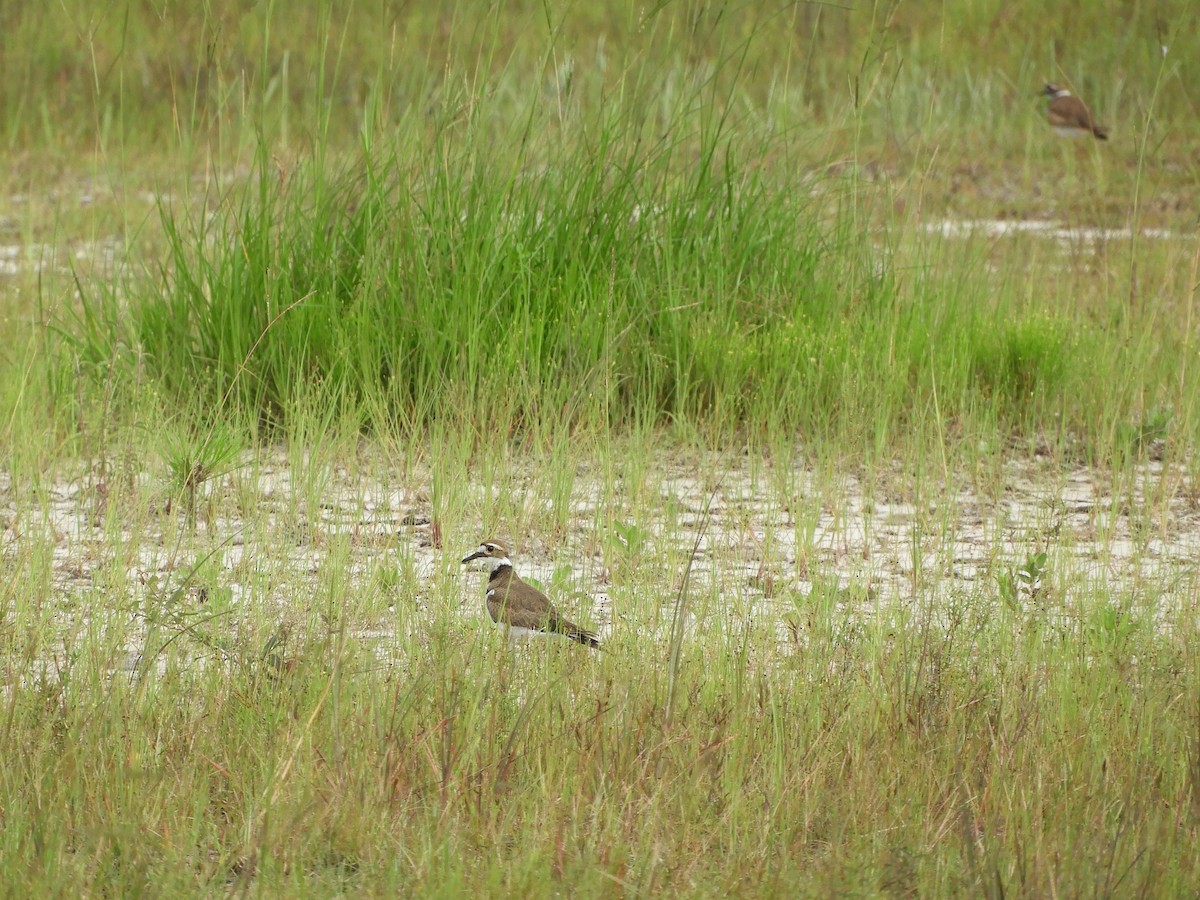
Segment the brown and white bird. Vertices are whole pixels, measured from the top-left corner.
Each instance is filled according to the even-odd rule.
[[[486,540],[473,552],[462,559],[462,565],[479,559],[490,574],[485,595],[487,610],[492,620],[507,632],[510,638],[560,635],[594,648],[600,648],[600,642],[596,634],[577,625],[563,617],[541,591],[523,581],[515,572],[506,546],[497,540]]]
[[[1106,129],[1096,124],[1087,106],[1068,90],[1048,82],[1041,93],[1050,99],[1047,105],[1047,119],[1057,134],[1067,137],[1091,135],[1100,140],[1107,140],[1108,134]]]

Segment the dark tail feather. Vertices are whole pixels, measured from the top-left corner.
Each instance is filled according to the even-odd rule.
[[[568,632],[567,636],[583,645],[592,647],[596,649],[602,649],[597,635],[591,632],[580,629],[581,630]]]
[[[1106,129],[1099,126],[1093,126],[1093,133],[1096,138],[1100,140],[1108,140],[1108,134]]]

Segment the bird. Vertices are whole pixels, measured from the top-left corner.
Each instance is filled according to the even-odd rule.
[[[1100,140],[1108,140],[1107,129],[1096,124],[1087,106],[1068,90],[1052,83],[1046,83],[1041,93],[1050,99],[1047,105],[1047,119],[1057,134],[1068,137],[1091,135]]]
[[[560,635],[592,648],[600,649],[600,641],[596,634],[564,618],[541,591],[525,582],[516,574],[506,545],[496,540],[485,540],[477,549],[460,560],[463,565],[479,559],[489,574],[485,596],[487,610],[493,622],[505,630],[510,638]]]

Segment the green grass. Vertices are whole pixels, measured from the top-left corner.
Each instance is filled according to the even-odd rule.
[[[1200,52],[1192,4],[1003,4],[819,6],[456,4],[84,4],[7,8],[0,241],[19,260],[0,285],[0,748],[0,872],[11,895],[780,894],[1193,895],[1200,884],[1200,716],[1194,551],[1198,249],[1191,62]],[[481,620],[481,584],[456,562],[486,534],[512,540],[521,568],[576,619],[605,633],[601,655],[570,645],[511,648]],[[1047,133],[1036,93],[1045,79],[1071,84],[1113,131],[1107,145],[1063,145]],[[944,236],[942,222],[1054,220],[1071,235]]]
[[[1153,409],[1185,410],[1196,390],[1189,335],[1163,331],[1169,306],[1132,310],[1125,273],[1154,295],[1192,249],[1175,239],[1138,255],[1138,263],[1165,261],[1166,267],[1133,271],[1119,251],[1088,254],[1097,271],[1064,284],[1044,281],[1045,259],[1007,259],[1004,274],[991,274],[976,242],[923,241],[901,224],[879,244],[856,233],[846,211],[827,220],[822,202],[784,182],[745,173],[731,135],[705,138],[695,162],[673,149],[641,155],[636,137],[602,131],[599,152],[587,143],[560,148],[533,173],[523,150],[498,166],[470,134],[440,138],[411,152],[360,156],[349,171],[326,175],[306,164],[288,172],[284,188],[267,160],[215,210],[162,212],[169,254],[159,271],[136,280],[97,281],[83,287],[85,319],[69,324],[66,365],[123,390],[145,378],[168,405],[253,424],[267,438],[313,406],[355,419],[367,433],[394,430],[399,441],[413,441],[443,418],[487,436],[552,441],[564,430],[669,426],[715,445],[785,434],[815,446],[860,445],[872,431],[884,456],[895,434],[944,445],[947,427],[970,435],[997,430],[1083,440],[1083,458],[1101,462],[1125,450],[1117,436]],[[1172,415],[1185,444],[1194,438],[1196,422]],[[903,253],[910,265],[894,270],[885,262]]]

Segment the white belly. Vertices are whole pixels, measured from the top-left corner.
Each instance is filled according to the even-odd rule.
[[[513,641],[524,640],[542,639],[548,636],[547,632],[520,627],[508,627],[507,632],[508,638]]]

